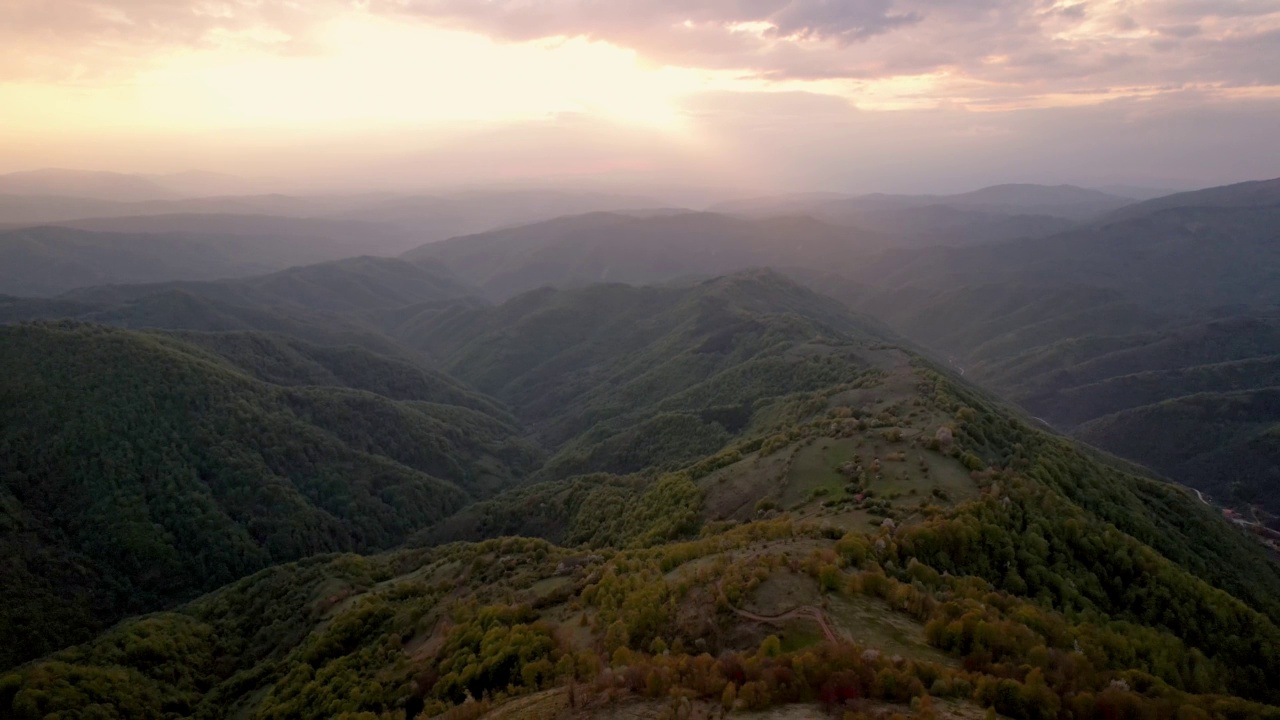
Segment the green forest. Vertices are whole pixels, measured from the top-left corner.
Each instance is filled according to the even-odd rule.
[[[754,271],[690,285],[539,290],[504,304],[425,305],[359,323],[389,343],[372,349],[259,331],[130,330],[65,319],[0,326],[5,592],[0,708],[13,718],[331,718],[477,718],[586,716],[707,717],[801,704],[839,717],[1280,718],[1280,566],[1265,548],[1186,491],[1125,462],[1052,433],[883,328],[771,271]]]

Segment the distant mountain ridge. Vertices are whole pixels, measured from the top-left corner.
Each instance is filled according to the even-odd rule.
[[[143,201],[174,198],[180,195],[154,179],[133,174],[56,169],[38,170],[0,174],[0,195],[40,196],[59,195],[120,202]]]
[[[840,227],[802,216],[750,220],[712,213],[695,213],[642,217],[611,213],[599,213],[555,219],[547,222],[424,245],[403,255],[410,260],[430,258],[441,262],[500,300],[544,285],[577,286],[599,282],[651,283],[683,278],[710,277],[762,266],[783,267],[802,265],[832,268],[846,267],[870,251],[886,246],[891,241],[877,234]]]
[[[909,338],[948,356],[971,377],[1020,402],[1028,411],[1105,449],[1137,461],[1198,488],[1228,505],[1255,504],[1269,516],[1280,516],[1280,449],[1268,434],[1280,417],[1269,399],[1276,382],[1272,359],[1280,353],[1275,310],[1280,307],[1280,179],[1184,193],[1131,205],[1084,227],[1047,238],[940,250],[927,254],[892,251],[858,269],[851,281],[822,287],[885,321]]]
[[[853,196],[845,195],[799,194],[725,203],[711,207],[713,211],[755,218],[788,215],[807,215],[834,224],[855,227],[897,237],[900,243],[918,246],[939,245],[966,245],[1017,239],[1046,237],[1066,230],[1133,202],[1129,198],[1070,185],[1004,184],[952,195],[911,195],[879,193]]]
[[[412,317],[451,305],[478,302],[479,290],[462,281],[448,269],[428,261],[414,263],[392,258],[359,257],[295,268],[253,277],[215,281],[158,283],[84,288],[51,299],[0,297],[0,322],[68,318],[129,328],[152,328],[214,332],[253,331],[292,335],[321,345],[357,344],[395,357],[412,353],[384,331]]]
[[[227,280],[115,285],[84,288],[61,295],[62,299],[93,303],[118,303],[131,301],[159,292],[179,290],[217,301],[244,306],[326,312],[348,313],[401,307],[406,305],[447,301],[472,295],[477,291],[442,264],[429,261],[410,262],[393,258],[358,256],[329,262],[298,266],[268,274]]]
[[[295,219],[211,216],[163,216],[151,218],[125,218],[82,223],[93,230],[46,225],[0,232],[0,293],[23,296],[49,296],[80,288],[106,284],[124,284],[179,280],[197,281],[250,276],[294,266],[379,252],[390,254],[413,242],[394,229],[345,222],[335,228]]]
[[[1103,217],[1100,222],[1113,222],[1166,210],[1181,208],[1230,208],[1267,207],[1280,205],[1280,178],[1268,180],[1252,181],[1194,191],[1178,193],[1134,204]]]
[[[186,197],[177,194],[128,200],[54,192],[0,193],[0,228],[63,223],[84,220],[162,215],[266,215],[343,222],[355,221],[376,223],[415,235],[420,243],[446,239],[454,236],[551,219],[559,216],[601,211],[642,211],[665,207],[663,203],[648,197],[585,192],[527,190],[523,191],[451,192],[437,194],[389,193],[360,193],[317,195],[293,195],[277,193],[236,193]]]
[[[789,213],[803,212],[807,209],[818,209],[820,215],[838,208],[864,210],[942,205],[957,208],[1015,210],[1025,215],[1049,208],[1059,208],[1074,214],[1083,208],[1132,203],[1132,198],[1072,185],[1047,185],[1010,183],[990,186],[962,193],[948,194],[902,194],[874,193],[859,195],[832,193],[802,193],[725,202],[712,206],[709,210],[715,212],[775,213],[779,210]]]

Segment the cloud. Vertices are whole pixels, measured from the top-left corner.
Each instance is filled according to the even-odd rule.
[[[838,92],[857,102],[869,82],[932,76],[929,93],[938,105],[972,102],[978,107],[1020,92],[1028,99],[1077,94],[1098,88],[1145,93],[1160,87],[1270,85],[1280,82],[1280,0],[644,0],[246,0],[11,0],[0,5],[0,79],[87,80],[126,73],[176,47],[234,47],[283,54],[321,52],[314,29],[341,13],[365,13],[479,33],[504,42],[554,42],[561,38],[587,38],[634,50],[646,63],[734,73],[766,83],[825,83],[825,92]]]
[[[846,188],[906,187],[919,176],[961,188],[977,178],[1080,181],[1091,163],[1105,173],[1139,167],[1169,177],[1190,166],[1212,181],[1265,173],[1261,166],[1280,163],[1272,136],[1280,98],[1280,0],[0,0],[0,84],[77,85],[48,106],[50,117],[89,118],[104,126],[92,104],[77,97],[81,84],[95,93],[132,97],[128,82],[161,68],[170,87],[191,88],[189,98],[242,119],[250,137],[265,105],[289,120],[322,118],[294,98],[316,96],[318,105],[335,104],[416,118],[417,105],[498,106],[511,127],[466,147],[498,175],[555,165],[546,158],[569,157],[582,169],[622,159],[632,173],[690,175],[684,147],[612,130],[590,133],[564,116],[541,120],[546,76],[595,74],[591,83],[563,83],[554,110],[573,109],[608,120],[670,106],[719,159],[729,174],[790,186]],[[211,83],[189,82],[177,57],[190,49],[217,69],[227,57],[241,65],[225,86],[237,90],[257,79],[260,91],[241,112]],[[439,46],[443,61],[412,52],[446,31],[465,31],[472,56]],[[550,48],[561,58],[610,56],[618,66],[548,59],[546,73],[516,59]],[[381,42],[387,35],[341,34],[362,24],[397,27],[398,44]],[[322,71],[263,73],[262,56]],[[166,106],[183,105],[167,92],[137,117],[163,117]],[[350,124],[367,129],[393,118],[361,116]],[[524,90],[533,100],[508,103],[490,102]],[[143,123],[126,119],[116,124],[134,131]],[[367,51],[351,53],[341,37]],[[1055,169],[1024,176],[1025,168]],[[443,85],[450,94],[422,90]]]
[[[944,73],[958,81],[947,99],[965,98],[980,85],[994,87],[1022,84],[1033,94],[1071,93],[1102,85],[1116,88],[1271,81],[1259,55],[1274,58],[1280,46],[1263,47],[1280,27],[1280,0],[1148,0],[757,0],[657,1],[640,3],[581,0],[374,0],[373,10],[401,14],[518,41],[577,35],[632,48],[654,63],[739,71],[768,81],[861,80]]]
[[[294,53],[312,50],[310,31],[329,14],[346,4],[335,0],[309,0],[306,4],[285,0],[7,0],[0,4],[0,81],[88,82],[117,80],[162,57],[164,51],[179,48],[236,47],[246,49],[262,49],[278,53]]]
[[[726,34],[740,33],[752,23],[770,39],[857,42],[921,20],[917,13],[895,11],[893,0],[704,0],[696,3],[685,0],[654,0],[647,2],[607,2],[603,0],[491,0],[483,3],[472,0],[388,0],[373,7],[459,24],[510,39],[523,40],[558,35],[579,35],[628,44],[646,41],[681,43],[678,37],[687,30],[710,27]]]

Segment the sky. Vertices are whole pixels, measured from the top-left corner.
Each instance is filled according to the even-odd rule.
[[[770,191],[959,191],[1003,181],[1186,188],[1280,175],[1280,0],[5,0],[0,3],[0,173],[52,167],[137,172],[209,170],[316,188],[397,188],[494,183],[721,185]]]

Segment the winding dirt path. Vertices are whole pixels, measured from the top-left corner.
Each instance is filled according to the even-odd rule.
[[[800,606],[779,614],[771,615],[762,615],[738,608],[728,603],[730,609],[739,616],[747,619],[777,626],[790,619],[809,619],[815,621],[819,626],[828,642],[835,643],[843,640],[830,625],[824,611],[819,607],[808,605]],[[717,592],[723,595],[722,587],[723,579],[717,585]]]
[[[730,609],[738,615],[747,619],[774,625],[779,625],[786,620],[793,619],[812,619],[820,626],[828,642],[834,643],[841,640],[828,623],[824,611],[814,606],[801,606],[778,615],[764,616],[734,607],[730,604]]]

